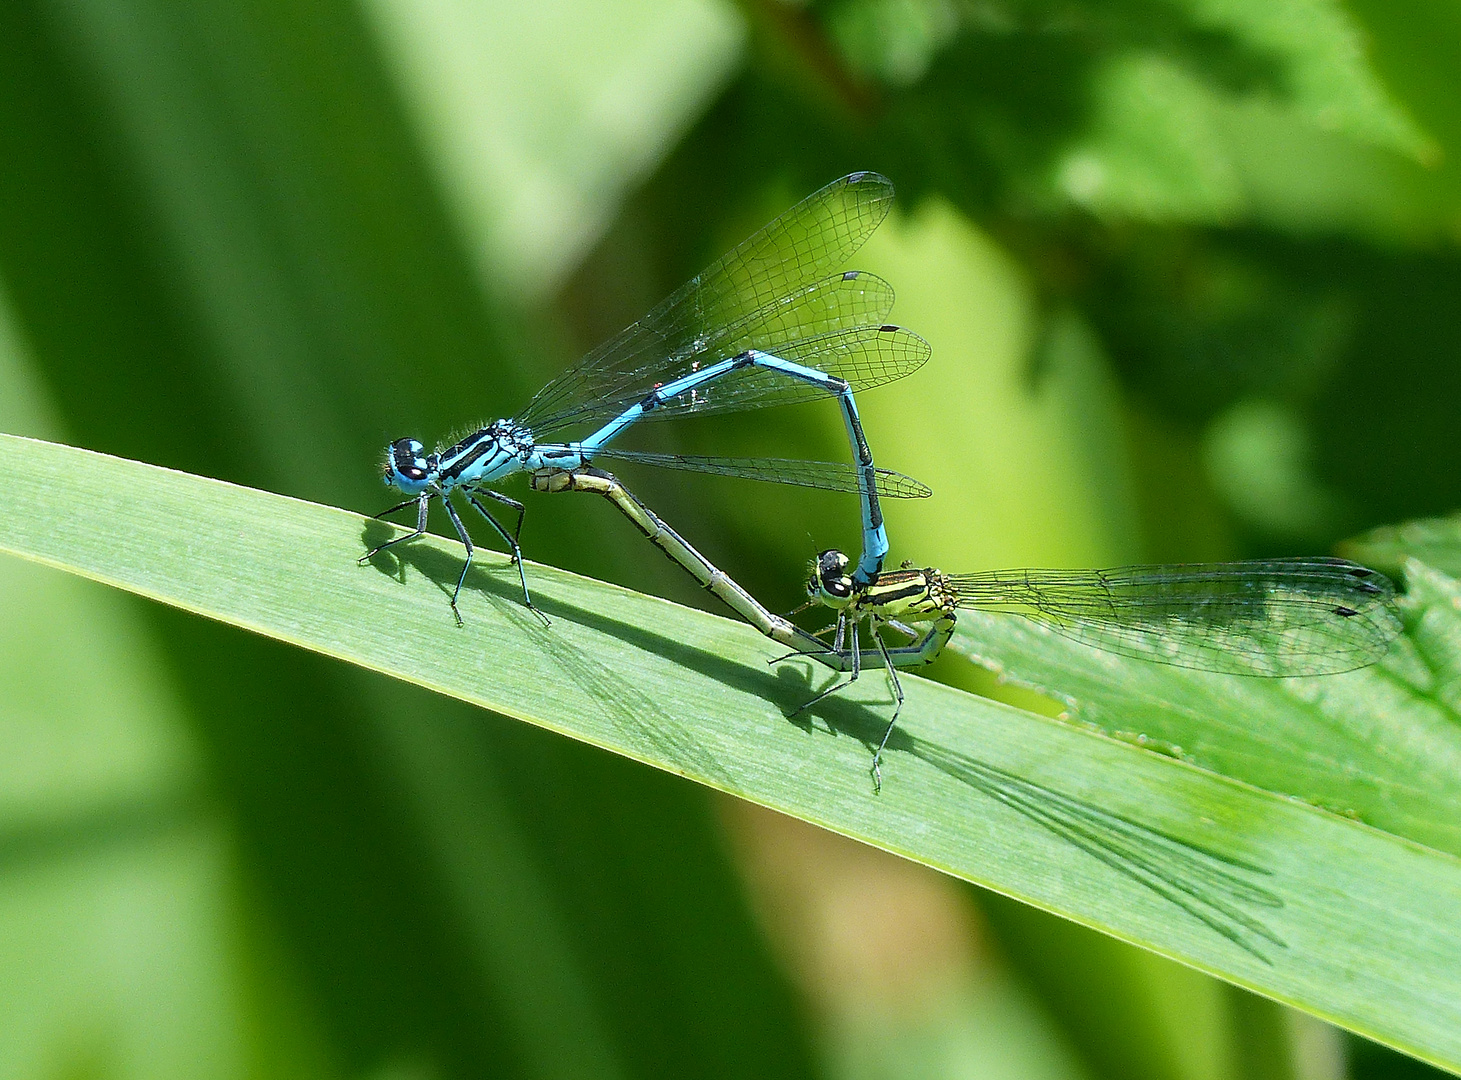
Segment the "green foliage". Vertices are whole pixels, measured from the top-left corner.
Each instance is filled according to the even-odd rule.
[[[888,508],[894,555],[957,570],[1317,552],[1356,532],[1454,512],[1461,499],[1453,449],[1461,406],[1459,20],[1435,0],[841,0],[515,5],[15,0],[0,18],[0,428],[369,513],[385,506],[374,465],[385,441],[511,414],[552,374],[800,196],[850,169],[879,169],[899,185],[899,208],[855,262],[897,285],[895,317],[933,343],[926,369],[859,402],[879,463],[927,481],[935,498]],[[802,892],[840,897],[831,915],[780,932],[757,875],[777,877],[701,787],[397,680],[24,564],[6,563],[0,804],[1,1075],[990,1075],[1137,1078],[1339,1076],[1420,1075],[1426,1068],[1075,924],[970,888],[960,941],[978,972],[920,997],[878,951],[918,959],[924,908],[877,905],[822,865]],[[885,797],[866,792],[861,739],[880,706],[876,682],[798,731],[780,712],[805,687],[791,664],[761,697],[604,627],[556,620],[591,662],[573,679],[500,683],[494,709],[566,724],[657,763],[695,755],[705,728],[642,723],[696,694],[702,719],[733,698],[750,726],[718,729],[717,768],[780,753],[760,778],[792,810],[894,848],[940,840],[960,872],[1443,1061],[1429,957],[1406,951],[1453,866],[1449,581],[1456,572],[1452,526],[1425,520],[1363,538],[1355,551],[1408,580],[1408,641],[1375,672],[1287,686],[1113,668],[1016,623],[966,619],[955,647],[1003,670],[1003,683],[952,654],[933,676],[1069,720],[1055,722],[920,683]],[[113,511],[91,554],[204,574],[191,595],[234,589],[239,611],[276,589],[274,615],[396,660],[442,638],[456,670],[509,679],[527,627],[490,657],[465,647],[520,615],[495,565],[474,578],[476,619],[453,638],[435,580],[455,556],[424,544],[401,582],[352,564],[362,527],[337,513],[248,576],[228,560],[256,521],[205,547],[176,539],[205,517],[191,505],[145,536],[123,527],[147,508],[107,491],[31,493],[52,526],[31,548],[66,542],[70,513]],[[793,607],[807,557],[856,535],[844,500],[706,478],[644,475],[633,488],[773,609]],[[704,597],[594,500],[528,498],[527,552],[542,562],[692,604]],[[833,410],[811,407],[645,432],[653,450],[827,457],[843,444]],[[759,687],[764,648],[745,631],[543,569],[562,595],[682,622]],[[888,1001],[842,1009],[834,992],[863,967],[817,981],[795,959],[852,925],[868,934],[868,980],[886,982]],[[1026,814],[1013,778],[1078,801],[1069,810],[1125,853],[1110,863]],[[1318,836],[1368,858],[1369,880],[1317,875]],[[1300,931],[1377,896],[1392,905],[1314,943]],[[1364,948],[1364,986],[1310,966]],[[1185,867],[1209,884],[1167,900],[1152,885]],[[1187,797],[1229,805],[1241,828],[1191,814]],[[925,817],[923,797],[962,801],[963,817]],[[942,745],[1008,775],[912,752]],[[8,528],[32,520],[11,488],[0,499]],[[296,561],[324,534],[317,581]],[[1140,883],[1131,860],[1150,857],[1161,874]]]

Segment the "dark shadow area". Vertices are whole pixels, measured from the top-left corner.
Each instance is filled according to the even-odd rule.
[[[881,738],[887,719],[872,708],[834,696],[795,716],[790,715],[824,686],[813,686],[818,664],[809,658],[804,665],[794,664],[795,656],[770,661],[764,673],[667,635],[535,593],[535,603],[553,620],[562,619],[619,639],[634,647],[773,704],[804,730],[812,729],[812,715],[828,718],[828,730],[857,738],[871,750]],[[463,586],[463,596],[472,593],[493,597],[499,614],[516,622],[526,641],[549,655],[567,676],[617,717],[642,732],[655,734],[657,741],[678,760],[703,768],[711,778],[723,778],[723,771],[686,738],[663,741],[663,732],[680,727],[632,684],[537,621],[522,605],[514,569],[510,579],[474,563]],[[403,544],[378,554],[370,563],[380,572],[402,582],[407,567],[423,575],[448,597],[462,566],[458,556],[427,546]],[[391,535],[380,522],[368,522],[363,531],[363,541],[372,546]],[[443,603],[443,618],[450,621],[450,609]],[[657,718],[662,724],[647,724],[645,717]],[[843,679],[842,674],[828,671],[828,675]]]
[[[1306,424],[1312,444],[1312,466],[1326,487],[1343,497],[1343,512],[1333,525],[1336,537],[1410,517],[1445,514],[1461,504],[1461,470],[1435,467],[1454,458],[1457,402],[1461,402],[1461,327],[1454,298],[1461,292],[1461,259],[1449,251],[1395,253],[1352,239],[1295,237],[1253,229],[1223,230],[1130,227],[1118,231],[1085,224],[1024,236],[1029,250],[1064,250],[1066,263],[1084,267],[1080,278],[1043,277],[1039,287],[1054,299],[1073,299],[1100,333],[1125,384],[1167,417],[1198,429],[1238,402],[1257,400],[1284,404]],[[1284,539],[1254,535],[1249,542],[1260,554]]]
[[[1171,903],[1265,964],[1270,963],[1263,944],[1286,948],[1286,942],[1245,908],[1283,908],[1283,898],[1247,878],[1272,876],[1270,871],[1155,829],[965,755],[895,732],[888,749],[903,749],[1010,808]]]
[[[1353,1080],[1441,1080],[1454,1075],[1357,1035],[1346,1033],[1345,1044],[1348,1055],[1349,1075]]]
[[[1270,876],[1268,871],[1048,788],[962,753],[934,745],[895,729],[887,744],[888,758],[908,753],[1018,813],[1178,907],[1255,958],[1269,964],[1264,944],[1285,948],[1283,940],[1247,909],[1284,907],[1281,897],[1247,878]],[[821,725],[827,734],[853,737],[871,752],[881,738],[892,707],[891,695],[886,712],[833,694],[800,713],[794,712],[823,686],[813,686],[816,661],[808,658],[805,665],[780,664],[765,674],[669,636],[572,605],[545,598],[538,602],[546,613],[614,637],[680,666],[776,705],[797,728],[810,733]],[[503,615],[516,621],[526,640],[549,656],[562,672],[620,724],[647,737],[671,758],[714,780],[727,780],[724,770],[704,752],[693,731],[670,717],[633,684],[539,623],[521,605],[517,589],[474,567],[464,588],[499,598]],[[394,576],[406,564],[449,591],[461,566],[449,553],[408,546],[389,562],[378,556],[377,568]],[[867,669],[862,679],[886,679],[880,666]]]

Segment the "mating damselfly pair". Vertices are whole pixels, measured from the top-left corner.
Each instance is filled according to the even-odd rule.
[[[856,407],[855,393],[903,378],[925,364],[931,348],[913,332],[886,322],[893,303],[893,289],[876,275],[840,269],[889,213],[894,192],[887,179],[866,171],[841,178],[802,201],[540,390],[517,417],[490,423],[453,445],[429,453],[417,439],[400,438],[388,448],[383,479],[409,498],[379,516],[415,506],[416,528],[371,550],[361,561],[425,533],[430,502],[439,498],[468,553],[449,602],[459,625],[458,599],[471,562],[474,545],[451,499],[458,493],[489,522],[513,554],[526,606],[548,621],[532,601],[519,545],[524,505],[494,489],[494,483],[521,472],[537,492],[585,491],[606,497],[657,546],[760,631],[792,651],[847,675],[803,704],[802,709],[859,678],[865,637],[891,682],[896,705],[872,763],[875,780],[904,696],[896,671],[933,660],[952,634],[957,606],[1012,610],[1091,646],[1152,661],[1210,671],[1266,676],[1327,675],[1374,663],[1399,632],[1392,585],[1383,575],[1344,560],[1288,560],[1121,568],[1101,571],[1013,571],[950,576],[931,569],[882,570],[889,546],[879,498],[927,497],[930,489],[907,476],[877,468]],[[596,463],[608,458],[669,468],[856,493],[861,503],[862,552],[856,561],[833,550],[819,555],[807,585],[808,605],[824,605],[836,613],[834,624],[814,634],[771,612],[710,562]],[[620,449],[616,440],[641,422],[679,416],[737,412],[822,398],[837,401],[849,441],[853,463],[685,456]],[[502,505],[517,517],[511,530],[493,517],[483,499]],[[907,639],[889,646],[887,631]]]

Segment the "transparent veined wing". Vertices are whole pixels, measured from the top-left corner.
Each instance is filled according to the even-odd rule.
[[[1382,573],[1340,559],[1299,559],[1161,566],[1134,566],[1103,570],[1012,570],[948,576],[959,605],[1021,614],[1075,640],[1125,656],[1206,671],[1276,677],[1340,673],[1380,660],[1401,630],[1393,584]]]
[[[615,450],[600,453],[596,458],[609,458],[658,467],[770,482],[832,491],[860,493],[860,469],[849,463],[798,460],[694,456]],[[925,498],[933,494],[928,487],[912,477],[891,470],[875,469],[878,494],[883,497],[904,498]]]
[[[930,345],[919,336],[899,326],[883,325],[838,331],[799,341],[780,343],[773,355],[842,379],[856,392],[893,382],[917,370],[931,355]],[[658,408],[642,417],[643,422],[671,419],[689,412],[706,415],[831,399],[827,389],[763,367],[746,366],[661,404]],[[637,402],[644,396],[642,391],[626,399],[627,403]]]
[[[708,355],[734,356],[750,348],[759,348],[766,352],[778,344],[818,336],[841,329],[884,324],[894,305],[894,291],[889,283],[873,274],[852,270],[821,279],[775,299],[733,321],[716,325],[696,339],[694,357],[704,363]]]
[[[783,339],[798,339],[866,320],[880,322],[887,313],[873,314],[882,303],[891,304],[891,289],[873,277],[866,302],[848,303],[859,290],[857,277],[827,276],[857,250],[888,213],[893,196],[892,183],[874,173],[856,173],[834,182],[800,202],[691,280],[638,321],[588,354],[581,362],[545,385],[516,419],[540,436],[577,424],[610,417],[616,404],[693,369],[697,358],[720,359],[738,326],[741,339],[753,338],[757,316],[782,333]],[[819,318],[822,325],[794,329],[796,318]],[[838,302],[832,312],[822,311],[829,296]]]
[[[691,349],[682,355],[667,357],[656,352],[642,369],[592,373],[597,382],[586,396],[577,398],[547,418],[519,418],[540,440],[561,433],[567,428],[604,423],[639,401],[654,387],[754,348],[778,357],[800,342],[848,328],[876,329],[892,307],[892,288],[876,276],[852,272],[815,282],[743,316],[739,321],[714,327],[695,341]],[[724,383],[718,379],[674,406],[682,412],[684,403],[697,402],[703,408],[708,393]],[[736,407],[749,408],[761,402],[751,401]],[[794,386],[783,376],[776,381]],[[818,390],[809,396],[827,396]]]

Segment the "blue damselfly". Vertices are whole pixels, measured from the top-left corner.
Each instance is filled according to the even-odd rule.
[[[664,467],[854,492],[861,496],[863,549],[854,577],[868,583],[880,572],[888,543],[878,496],[923,497],[930,492],[913,479],[874,467],[852,393],[905,377],[926,362],[930,347],[916,334],[885,322],[894,300],[890,285],[869,273],[834,271],[860,247],[889,211],[894,191],[886,178],[867,172],[848,175],[816,192],[748,239],[633,324],[545,386],[515,418],[494,421],[451,446],[430,453],[416,438],[398,439],[388,448],[383,479],[409,497],[377,517],[416,505],[417,529],[373,548],[361,561],[425,533],[430,500],[439,497],[468,554],[450,601],[454,615],[474,546],[449,496],[459,491],[507,544],[518,567],[525,605],[533,610],[518,542],[524,506],[490,486],[518,472],[529,473],[536,490],[572,490],[549,479],[609,457]],[[609,449],[612,441],[641,421],[684,415],[722,413],[804,401],[831,394],[839,403],[854,458],[853,464],[688,456]],[[488,512],[482,499],[500,503],[518,516],[511,532]],[[561,440],[575,429],[585,432],[580,439]]]

